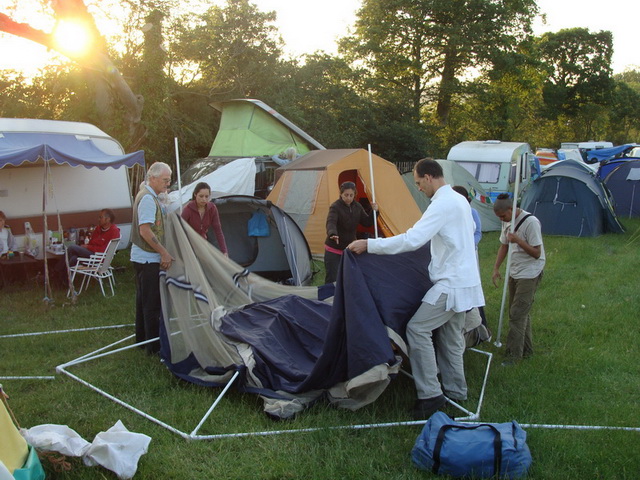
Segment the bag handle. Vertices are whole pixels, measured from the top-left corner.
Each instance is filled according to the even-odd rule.
[[[451,429],[455,428],[467,430],[471,430],[482,427],[489,427],[495,434],[493,443],[494,449],[494,472],[493,476],[499,477],[501,468],[502,456],[502,445],[501,434],[497,428],[490,424],[482,424],[471,426],[452,424],[446,424],[441,426],[435,443],[433,456],[434,462],[432,470],[433,474],[437,474],[440,467],[441,461],[440,455],[446,432]]]
[[[534,215],[530,213],[526,215],[525,215],[516,226],[514,230],[515,233],[522,224],[523,224],[526,219]]]

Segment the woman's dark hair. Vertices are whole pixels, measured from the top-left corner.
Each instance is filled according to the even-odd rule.
[[[343,182],[340,186],[340,193],[342,193],[346,190],[352,190],[356,191],[356,185],[354,182],[348,181],[347,182]]]
[[[463,196],[471,203],[471,199],[467,190],[464,186],[458,185],[452,187],[452,189]]]
[[[441,178],[444,176],[442,168],[438,162],[431,158],[423,158],[417,162],[414,168],[415,171],[419,177],[423,177],[428,174],[434,178]]]
[[[205,182],[199,182],[195,187],[193,191],[192,197],[192,201],[196,199],[196,196],[200,190],[205,189],[209,190],[211,193],[211,189],[209,185]]]

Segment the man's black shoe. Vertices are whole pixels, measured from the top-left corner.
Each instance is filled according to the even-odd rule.
[[[416,420],[422,420],[427,419],[434,413],[446,404],[446,400],[443,394],[429,399],[418,399],[416,402],[412,411],[413,417]]]

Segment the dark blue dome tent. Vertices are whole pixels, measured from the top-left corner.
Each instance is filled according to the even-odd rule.
[[[620,233],[624,231],[615,214],[611,194],[607,188],[585,164],[572,160],[567,160],[553,164],[546,170],[524,190],[520,204],[523,209],[533,214],[540,220],[543,234],[583,237],[600,235],[604,233]]]
[[[612,193],[615,203],[615,213],[621,217],[640,217],[640,159],[635,158],[631,158],[626,161],[621,162],[605,177],[604,182],[607,187]]]
[[[633,144],[628,144],[623,147],[627,147],[622,152],[617,155],[606,158],[600,161],[597,173],[598,177],[603,181],[616,168],[626,162],[640,159],[640,155],[632,155],[640,148]]]

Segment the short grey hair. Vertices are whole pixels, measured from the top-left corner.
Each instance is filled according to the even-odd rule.
[[[146,175],[146,181],[153,177],[158,177],[168,171],[170,175],[172,172],[171,167],[167,164],[163,162],[154,162],[149,168]]]
[[[297,151],[295,147],[288,147],[283,153],[284,158],[289,160],[291,161],[296,159],[297,157]]]

